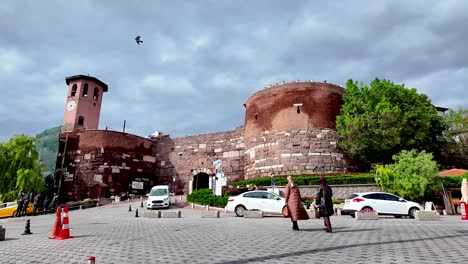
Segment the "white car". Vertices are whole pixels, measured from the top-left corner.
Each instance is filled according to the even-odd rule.
[[[279,196],[273,193],[266,191],[259,191],[252,191],[246,192],[236,196],[228,198],[228,202],[225,208],[227,212],[235,212],[238,217],[243,217],[245,210],[258,209],[265,213],[274,214],[281,214],[282,210],[285,205],[285,198]]]
[[[148,198],[146,204],[146,208],[148,209],[161,208],[169,208],[171,203],[169,193],[169,186],[167,185],[159,185],[152,187],[152,188],[148,195]]]
[[[350,214],[353,218],[356,211],[368,211],[372,210],[376,211],[380,215],[393,215],[398,218],[404,216],[408,216],[414,218],[416,212],[424,208],[419,204],[414,202],[408,201],[398,196],[389,193],[383,192],[366,192],[364,193],[355,193],[345,200],[344,208],[341,211],[342,214]]]

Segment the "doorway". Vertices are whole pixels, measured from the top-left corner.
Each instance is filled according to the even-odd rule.
[[[201,189],[209,189],[209,176],[207,173],[201,172],[193,176],[192,185],[192,191],[193,191]]]

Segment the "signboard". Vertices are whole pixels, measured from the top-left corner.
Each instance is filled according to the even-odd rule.
[[[227,181],[222,169],[222,160],[215,160],[213,163],[213,173],[216,177],[212,177],[212,190],[215,195],[222,195],[222,186],[226,186]]]
[[[74,174],[71,174],[67,172],[64,172],[63,177],[63,181],[68,182],[73,181],[74,179]]]
[[[218,173],[222,172],[222,160],[217,160],[213,161],[213,173]]]
[[[133,181],[132,182],[132,189],[143,189],[144,185],[143,182]]]

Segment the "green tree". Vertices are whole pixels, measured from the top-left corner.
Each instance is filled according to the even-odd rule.
[[[445,120],[448,125],[447,136],[448,134],[448,144],[444,147],[439,160],[443,167],[450,168],[454,167],[461,168],[468,168],[468,109],[464,109],[460,107],[457,111],[451,109],[443,116]]]
[[[464,109],[461,107],[457,110],[449,109],[448,113],[444,114],[444,119],[448,126],[448,131],[450,135],[456,135],[468,132],[468,109]]]
[[[17,135],[9,140],[7,143],[0,143],[0,200],[5,201],[9,201],[15,199],[20,192],[39,192],[44,190],[45,182],[41,175],[41,167],[38,161],[38,153],[35,144],[35,138],[22,135]]]
[[[398,85],[386,80],[375,79],[368,86],[351,80],[347,81],[340,114],[336,120],[336,127],[341,138],[339,145],[344,152],[354,159],[358,160],[367,165],[374,163],[389,163],[394,155],[405,149],[425,150],[432,153],[438,152],[445,143],[444,133],[446,125],[443,119],[438,115],[436,110],[426,95],[417,93],[416,88],[408,89],[403,84]]]
[[[379,182],[382,189],[391,193],[395,193],[407,199],[418,201],[428,194],[430,194],[439,187],[437,175],[438,171],[437,165],[433,158],[432,154],[423,151],[419,152],[414,149],[410,151],[403,150],[400,154],[392,156],[395,163],[387,166],[380,165],[376,166],[376,173],[378,176]]]

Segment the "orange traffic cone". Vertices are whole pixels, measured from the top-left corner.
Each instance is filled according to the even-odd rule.
[[[51,236],[48,238],[52,239],[56,239],[55,238],[60,236],[61,228],[62,230],[61,217],[61,209],[59,206],[57,209],[56,215],[56,219],[52,232]]]
[[[70,236],[69,224],[68,213],[68,205],[66,205],[64,209],[63,218],[63,223],[62,228],[60,234],[60,236],[55,238],[56,239],[61,240],[66,239],[73,238],[73,236]]]

